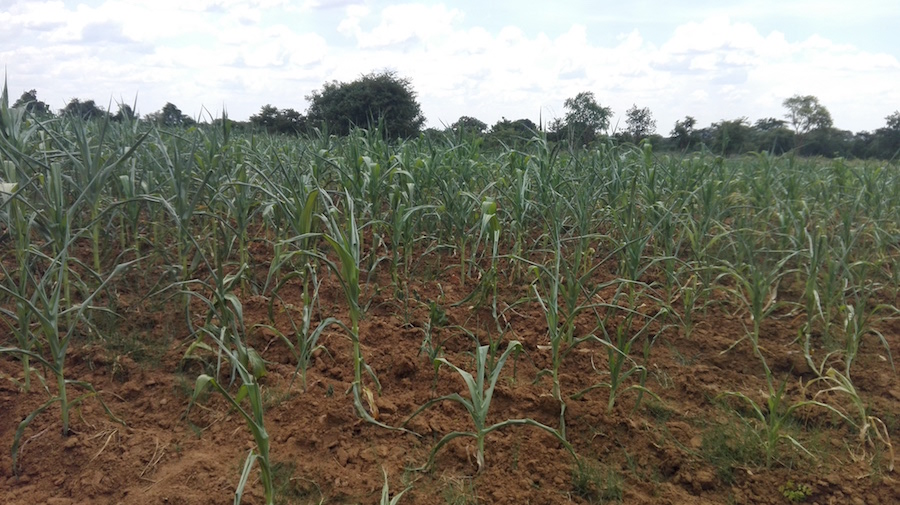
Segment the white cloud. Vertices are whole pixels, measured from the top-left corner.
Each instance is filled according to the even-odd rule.
[[[12,95],[21,89],[37,88],[40,98],[59,108],[72,96],[104,102],[110,97],[140,95],[139,107],[149,113],[170,101],[192,115],[203,105],[217,110],[225,104],[234,118],[245,119],[266,104],[305,110],[304,96],[331,79],[347,81],[374,70],[391,69],[410,79],[431,125],[454,122],[461,115],[475,116],[490,124],[502,117],[539,119],[563,114],[563,100],[587,89],[622,118],[631,104],[650,107],[663,134],[676,120],[692,114],[702,126],[723,119],[782,116],[781,100],[797,93],[817,95],[831,111],[837,126],[855,130],[877,128],[900,101],[900,67],[895,44],[885,43],[885,50],[864,50],[822,34],[792,37],[790,22],[773,30],[773,20],[763,14],[779,13],[777,4],[769,1],[761,14],[740,3],[738,9],[688,10],[688,14],[658,9],[645,17],[655,25],[633,24],[609,37],[608,17],[600,21],[561,3],[557,17],[523,25],[521,11],[507,17],[471,1],[451,4],[429,1],[393,5],[362,0],[309,0],[301,5],[281,0],[203,0],[108,0],[96,7],[70,2],[15,2],[0,11],[0,61],[6,66]],[[693,16],[662,31],[662,19]],[[790,6],[791,20],[796,20],[797,10]]]
[[[365,30],[362,26],[372,12],[368,7],[353,4],[347,8],[347,17],[338,27],[339,32],[356,38],[359,48],[381,48],[408,42],[427,43],[451,33],[451,24],[462,19],[462,13],[456,9],[449,9],[442,4],[435,5],[413,4],[401,4],[386,6],[379,14],[378,24],[370,30]]]

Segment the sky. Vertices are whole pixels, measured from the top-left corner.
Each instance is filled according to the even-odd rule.
[[[815,95],[831,113],[836,127],[857,132],[885,127],[885,117],[900,108],[900,2],[893,0],[693,0],[689,1],[483,0],[397,2],[364,0],[101,0],[64,1],[0,0],[0,65],[5,70],[11,101],[30,89],[57,111],[72,99],[91,100],[115,111],[118,103],[134,104],[141,115],[158,111],[169,101],[194,118],[220,118],[224,110],[234,120],[246,120],[265,104],[306,112],[308,95],[330,81],[350,82],[365,74],[389,70],[410,81],[429,126],[441,128],[466,115],[491,125],[502,118],[548,122],[565,114],[564,101],[583,91],[592,91],[600,104],[613,109],[612,128],[624,129],[626,111],[634,105],[651,109],[659,134],[668,135],[675,121],[692,115],[700,128],[722,120],[784,118],[783,100],[795,95]]]

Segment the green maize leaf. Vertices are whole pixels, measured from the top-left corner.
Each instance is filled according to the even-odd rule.
[[[54,404],[62,401],[62,397],[53,397],[33,411],[22,421],[19,424],[16,430],[14,437],[11,454],[12,460],[12,471],[14,475],[18,475],[18,468],[17,463],[20,444],[25,429],[34,419],[48,408]]]

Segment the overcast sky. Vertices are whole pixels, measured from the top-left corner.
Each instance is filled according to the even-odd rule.
[[[691,114],[701,127],[723,119],[783,117],[782,100],[796,94],[815,95],[831,112],[836,126],[856,132],[885,126],[884,117],[900,107],[900,1],[848,0],[534,1],[483,0],[398,2],[355,0],[132,0],[34,1],[0,0],[0,63],[5,69],[12,100],[31,88],[56,111],[73,98],[92,99],[105,108],[110,102],[137,103],[137,112],[147,115],[170,101],[195,118],[205,109],[218,118],[224,108],[232,119],[245,120],[266,104],[306,112],[305,96],[329,80],[351,81],[368,72],[390,69],[411,81],[430,126],[452,123],[462,115],[474,116],[491,125],[501,118],[547,120],[564,114],[563,101],[582,91],[592,91],[602,105],[612,107],[614,126],[633,104],[651,109],[660,133],[668,134],[675,121]]]

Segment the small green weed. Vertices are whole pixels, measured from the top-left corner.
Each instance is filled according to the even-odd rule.
[[[808,485],[800,483],[795,483],[789,480],[786,484],[779,486],[779,490],[782,494],[789,502],[794,503],[804,502],[813,492],[812,488]]]
[[[324,503],[325,499],[319,486],[314,482],[305,478],[295,477],[296,465],[290,462],[277,462],[273,464],[273,477],[275,489],[275,503],[279,505],[298,504],[319,504]]]
[[[757,433],[751,426],[741,422],[728,424],[715,424],[702,434],[700,453],[703,460],[715,468],[718,476],[724,483],[731,484],[735,482],[734,469],[746,466],[759,466],[765,463],[765,455]]]
[[[442,492],[442,496],[448,505],[477,505],[480,503],[478,499],[474,483],[472,479],[455,479],[447,481],[449,482]]]
[[[572,484],[575,494],[591,503],[597,503],[602,504],[614,501],[622,501],[623,497],[622,478],[613,468],[600,466],[590,461],[585,460],[573,467],[572,476]]]

